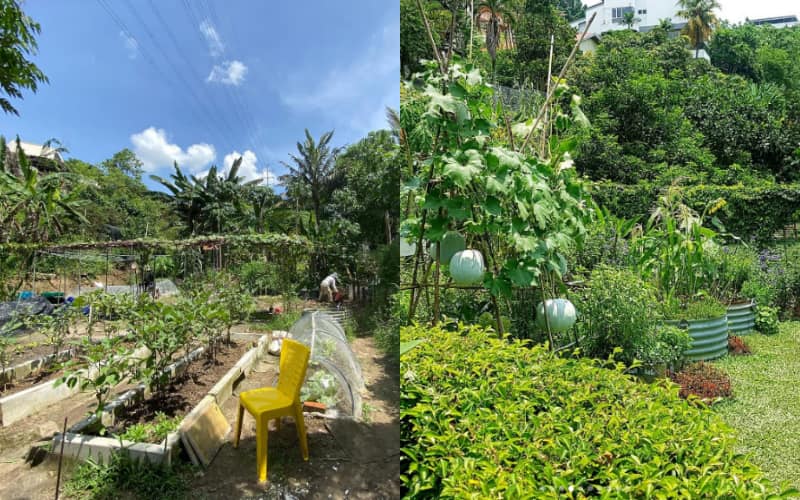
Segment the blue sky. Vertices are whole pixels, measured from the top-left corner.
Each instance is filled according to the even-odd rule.
[[[352,144],[374,129],[386,127],[384,106],[399,107],[399,1],[277,2],[230,0],[28,0],[22,5],[27,14],[41,24],[38,54],[32,58],[50,79],[35,95],[26,91],[24,99],[12,101],[21,116],[0,115],[0,135],[40,144],[50,138],[58,138],[70,151],[66,154],[95,164],[128,147],[144,161],[148,173],[169,175],[173,158],[185,169],[201,175],[213,164],[223,167],[240,155],[244,157],[241,173],[249,178],[271,178],[286,171],[279,161],[287,161],[307,127],[315,138],[333,128],[335,145]]]

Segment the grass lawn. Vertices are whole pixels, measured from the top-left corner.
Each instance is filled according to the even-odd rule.
[[[780,333],[774,336],[752,334],[743,337],[754,353],[748,356],[729,356],[715,363],[731,376],[734,396],[732,400],[717,404],[715,408],[728,424],[738,431],[737,451],[750,454],[754,463],[758,464],[769,478],[778,483],[789,481],[793,487],[800,489],[800,322],[781,323]]]

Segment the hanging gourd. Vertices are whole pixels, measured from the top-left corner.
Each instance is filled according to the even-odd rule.
[[[549,299],[545,301],[547,309],[547,319],[549,323],[551,331],[556,332],[566,331],[573,326],[577,318],[577,313],[573,304],[568,299]],[[545,329],[548,327],[544,316],[545,312],[545,307],[543,303],[539,303],[537,309],[536,323],[540,328]]]
[[[482,281],[485,268],[482,254],[476,250],[463,250],[455,253],[450,261],[449,270],[454,282],[460,285],[472,285]]]
[[[456,253],[466,249],[466,243],[464,237],[456,231],[448,231],[443,237],[440,243],[440,263],[449,263],[452,258]]]
[[[400,257],[407,257],[415,255],[416,251],[416,247],[415,243],[405,238],[400,238]]]

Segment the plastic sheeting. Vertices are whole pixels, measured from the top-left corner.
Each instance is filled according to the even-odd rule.
[[[9,322],[15,315],[22,316],[29,316],[41,314],[51,314],[55,308],[46,298],[39,296],[32,296],[34,297],[8,302],[4,302],[0,303],[0,327]]]
[[[311,351],[309,368],[303,389],[306,394],[314,394],[325,393],[327,401],[324,401],[329,407],[333,405],[337,411],[357,418],[361,418],[362,406],[361,392],[365,388],[360,366],[350,346],[343,329],[331,316],[319,311],[306,311],[292,326],[289,332],[291,338],[308,346]]]

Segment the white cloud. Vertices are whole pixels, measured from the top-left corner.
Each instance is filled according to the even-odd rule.
[[[330,69],[322,74],[315,74],[315,70],[309,70],[293,75],[280,94],[282,102],[294,111],[304,113],[319,111],[325,113],[329,116],[350,117],[348,125],[360,132],[367,132],[374,124],[382,122],[380,128],[385,128],[385,120],[382,120],[383,108],[388,105],[397,108],[399,99],[399,80],[400,64],[397,56],[399,49],[399,19],[393,18],[390,23],[385,25],[363,44],[365,50],[349,62]],[[390,100],[385,99],[387,95],[392,96]],[[310,87],[306,82],[314,82]]]
[[[261,180],[261,184],[275,187],[274,186],[278,185],[278,180],[276,175],[267,168],[259,169],[257,165],[258,160],[256,154],[250,150],[246,150],[242,153],[234,151],[226,155],[223,160],[223,168],[218,171],[218,175],[227,176],[229,173],[235,160],[241,157],[242,162],[237,173],[238,176],[243,178],[247,182],[257,180]],[[207,169],[198,174],[199,179],[208,176],[209,170]]]
[[[216,82],[224,84],[238,86],[243,82],[248,69],[246,65],[240,61],[236,60],[222,62],[222,65],[214,65],[211,72],[207,78],[207,82]]]
[[[128,36],[125,32],[121,31],[119,33],[120,38],[123,40],[123,44],[128,53],[129,59],[134,59],[138,56],[139,50],[139,45],[137,40],[133,36]]]
[[[144,169],[151,172],[163,167],[171,167],[176,160],[179,166],[192,172],[196,172],[208,166],[217,157],[213,145],[203,143],[193,144],[184,149],[177,145],[169,142],[165,131],[151,126],[141,132],[132,134],[130,138],[137,156],[142,160]]]
[[[210,21],[207,19],[200,23],[199,28],[202,35],[208,45],[209,52],[212,57],[219,57],[224,51],[225,47],[216,29]]]

